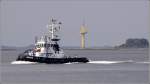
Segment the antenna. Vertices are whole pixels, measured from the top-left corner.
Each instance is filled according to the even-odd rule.
[[[84,49],[85,47],[85,34],[87,34],[87,29],[86,29],[84,21],[83,22],[83,26],[82,24],[80,29],[81,39],[81,48]]]
[[[50,22],[47,26],[49,29],[50,35],[51,33],[51,38],[56,40],[57,39],[58,41],[58,31],[60,30],[60,26],[62,23],[57,21],[57,20],[52,18],[50,21]]]

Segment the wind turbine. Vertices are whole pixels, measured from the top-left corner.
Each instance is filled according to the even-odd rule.
[[[83,26],[82,24],[80,28],[81,40],[81,48],[84,49],[85,47],[85,34],[87,34],[87,30],[85,26],[85,24],[83,24]]]

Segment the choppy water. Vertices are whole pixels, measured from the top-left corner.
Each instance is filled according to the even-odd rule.
[[[56,64],[44,64],[25,62],[18,62],[14,61],[19,53],[23,51],[22,50],[12,51],[2,51],[1,62],[2,60],[1,69],[1,80],[2,84],[149,84],[149,74],[148,76],[149,71],[148,66],[149,66],[148,55],[148,49],[124,49],[120,50],[65,50],[65,52],[69,55],[74,55],[83,56],[88,58],[91,60],[90,62],[85,64],[79,63]]]

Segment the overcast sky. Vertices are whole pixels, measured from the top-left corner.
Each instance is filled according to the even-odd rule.
[[[40,36],[44,35],[47,31],[46,25],[48,24],[49,17],[53,17],[58,20],[60,20],[63,24],[62,23],[61,36],[61,45],[64,46],[80,46],[80,32],[79,34],[80,27],[84,21],[86,26],[88,30],[88,34],[86,36],[86,46],[90,47],[93,46],[112,46],[122,44],[128,38],[148,38],[149,34],[149,8],[149,1],[147,0],[120,0],[122,1],[116,0],[96,0],[92,1],[88,0],[70,0],[72,1],[66,0],[56,0],[58,1],[50,0],[51,1],[45,0],[23,0],[25,1],[19,0],[2,0],[0,3],[1,8],[0,10],[1,22],[0,33],[1,37],[0,37],[3,45],[16,46],[26,46],[34,43],[34,37],[36,36]]]

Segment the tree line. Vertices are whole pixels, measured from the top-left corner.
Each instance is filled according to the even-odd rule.
[[[116,47],[123,48],[148,48],[149,47],[149,43],[147,39],[143,38],[142,39],[136,38],[129,38],[131,39],[127,39],[125,43],[118,46]]]

